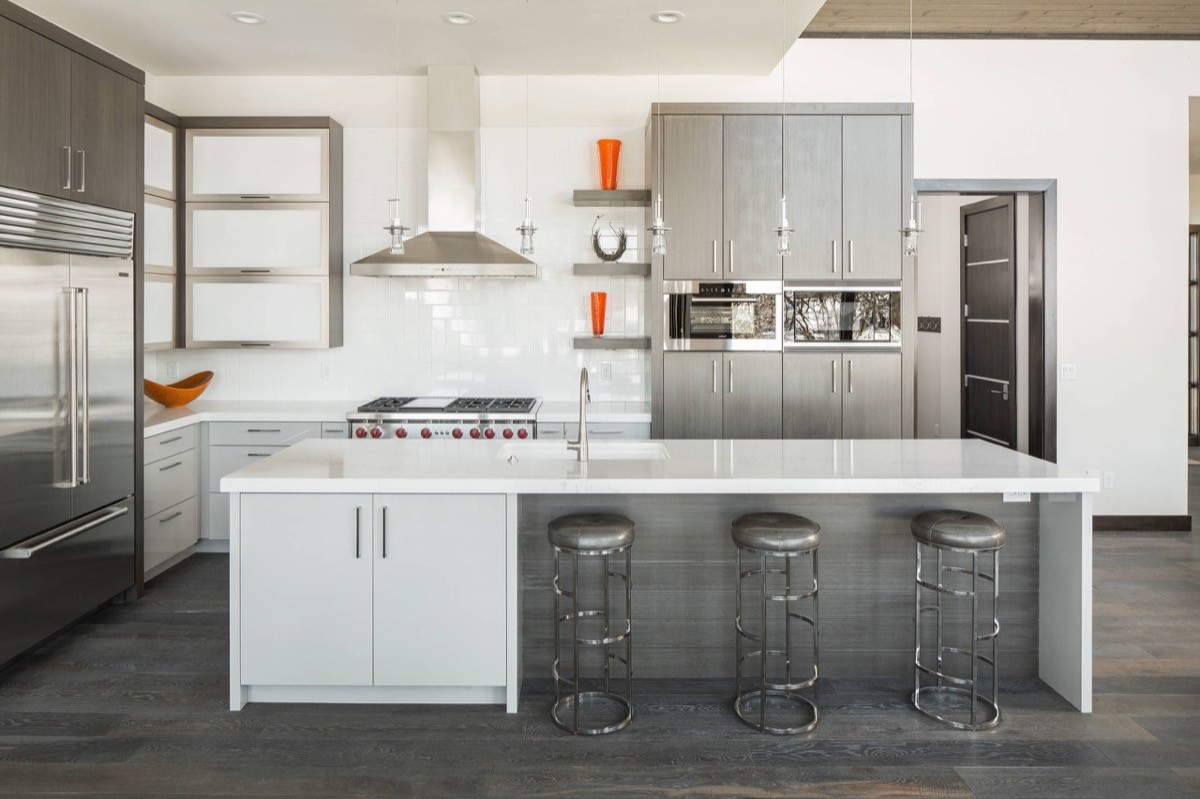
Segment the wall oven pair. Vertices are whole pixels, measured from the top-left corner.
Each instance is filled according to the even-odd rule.
[[[669,281],[664,284],[664,349],[671,351],[707,350],[756,351],[778,351],[786,349],[858,347],[900,349],[901,303],[900,284],[847,285],[843,284],[784,285],[781,281]]]

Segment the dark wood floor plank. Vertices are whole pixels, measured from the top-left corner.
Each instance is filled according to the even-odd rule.
[[[978,799],[1113,799],[1182,799],[1191,795],[1191,788],[1181,776],[1167,769],[1124,768],[1030,768],[1022,769],[963,767],[957,770]]]

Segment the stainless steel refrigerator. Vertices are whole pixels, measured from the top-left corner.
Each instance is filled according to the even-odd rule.
[[[0,665],[5,663],[134,585],[134,443],[135,439],[134,214],[0,188]]]

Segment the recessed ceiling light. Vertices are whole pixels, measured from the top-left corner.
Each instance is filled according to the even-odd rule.
[[[450,12],[443,15],[443,20],[449,24],[458,25],[468,25],[472,24],[476,21],[476,17],[469,13],[465,12]]]
[[[257,14],[249,12],[235,12],[230,15],[232,19],[239,23],[249,25],[259,25],[265,23],[265,18]]]
[[[662,24],[675,24],[683,21],[686,15],[683,12],[674,10],[663,10],[653,13],[651,16],[652,21]]]

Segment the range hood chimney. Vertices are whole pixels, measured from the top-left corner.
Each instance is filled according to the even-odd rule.
[[[395,255],[387,248],[351,264],[351,275],[387,277],[535,277],[538,270],[535,263],[479,233],[480,201],[480,118],[479,77],[474,65],[460,66],[431,66],[427,68],[428,118],[428,231],[405,241],[405,254]]]

